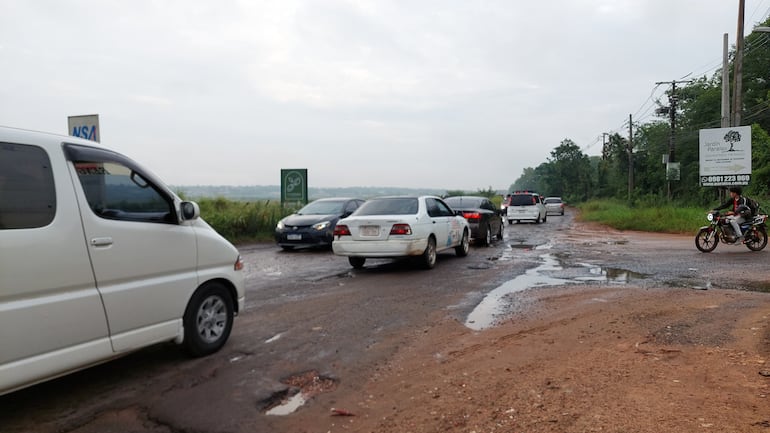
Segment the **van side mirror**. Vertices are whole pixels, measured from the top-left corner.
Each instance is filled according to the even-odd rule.
[[[182,219],[185,220],[194,220],[200,217],[200,210],[199,205],[195,202],[189,201],[185,201],[180,204]]]

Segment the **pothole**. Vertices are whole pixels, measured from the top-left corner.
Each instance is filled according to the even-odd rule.
[[[524,249],[529,250],[534,248],[535,246],[536,245],[520,243],[518,244],[510,244],[510,247],[516,249]]]
[[[321,375],[316,370],[312,370],[293,375],[282,380],[280,382],[290,387],[275,393],[263,402],[263,406],[266,415],[272,415],[283,416],[291,414],[297,410],[313,397],[320,394],[333,391],[337,387],[338,381],[333,378]]]
[[[590,276],[580,277],[576,278],[576,280],[583,281],[597,281],[604,282],[625,283],[636,280],[646,279],[648,276],[645,274],[621,268],[609,267],[604,267],[592,265],[586,265],[589,269]]]

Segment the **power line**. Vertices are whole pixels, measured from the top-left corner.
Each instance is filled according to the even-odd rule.
[[[650,101],[652,101],[656,91],[662,83],[656,83],[649,95],[636,111],[633,117],[637,119],[634,123],[642,123],[649,118],[650,112],[654,106],[653,104],[647,105]],[[770,37],[763,38],[761,42],[747,46],[744,52],[744,56],[752,54],[756,51],[765,47],[770,43]],[[700,73],[695,76],[702,76],[709,72],[714,72],[722,67],[722,60],[711,62],[715,65]],[[628,125],[627,119],[622,125],[610,131],[609,134],[614,134],[620,132]],[[751,113],[746,117],[754,116],[770,108],[764,108],[756,113]],[[764,15],[766,16],[770,15],[770,7]],[[713,124],[715,122],[710,122],[702,126]],[[760,6],[757,7],[753,16]],[[660,104],[656,99],[655,103]],[[592,143],[591,146],[595,145],[597,143]],[[747,108],[747,112],[751,110]],[[685,76],[692,75],[692,73]]]

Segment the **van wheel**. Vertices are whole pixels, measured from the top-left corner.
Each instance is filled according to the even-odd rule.
[[[215,281],[202,285],[195,293],[188,304],[183,320],[184,330],[184,348],[191,356],[198,357],[207,355],[218,351],[225,343],[229,337],[232,328],[234,313],[234,304],[231,294],[225,286]]]

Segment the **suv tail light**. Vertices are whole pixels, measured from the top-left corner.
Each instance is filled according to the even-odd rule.
[[[391,229],[390,231],[390,235],[410,235],[412,234],[411,227],[407,224],[394,224]]]
[[[349,230],[348,226],[344,225],[338,225],[340,224],[336,225],[333,234],[333,236],[350,236],[351,234],[350,230]]]

